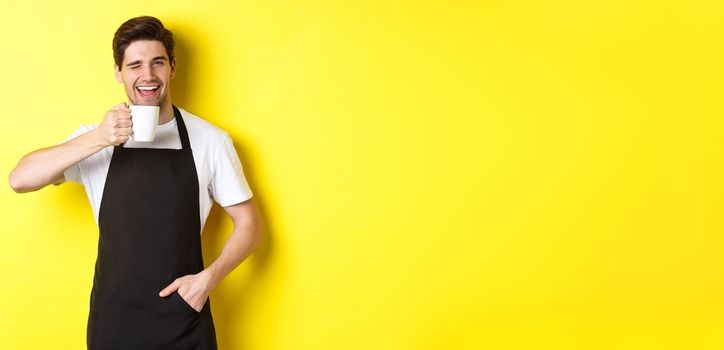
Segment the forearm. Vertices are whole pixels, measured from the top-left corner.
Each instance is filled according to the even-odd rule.
[[[18,193],[34,191],[42,188],[61,178],[65,170],[82,160],[99,151],[107,146],[97,134],[95,129],[57,146],[40,149],[30,153],[22,158],[11,172],[9,178],[10,186]]]
[[[239,224],[235,224],[234,229],[225,244],[219,257],[210,265],[206,269],[210,276],[209,291],[214,289],[223,279],[251,254],[258,244],[261,236],[261,229],[253,220]]]

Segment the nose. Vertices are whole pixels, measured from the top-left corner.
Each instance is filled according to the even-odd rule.
[[[149,65],[144,65],[141,73],[141,80],[146,81],[153,80],[153,75],[150,63]]]

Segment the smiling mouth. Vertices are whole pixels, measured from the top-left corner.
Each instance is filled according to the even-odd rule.
[[[135,89],[140,96],[144,98],[148,98],[153,97],[157,94],[160,89],[160,85],[140,85],[135,87]]]

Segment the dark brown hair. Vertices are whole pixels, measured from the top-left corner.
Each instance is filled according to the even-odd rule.
[[[170,61],[174,61],[174,42],[172,32],[164,27],[161,21],[154,17],[148,16],[142,16],[130,19],[123,23],[116,31],[113,40],[113,51],[115,64],[121,69],[125,51],[132,42],[140,40],[153,40],[160,41],[164,46]]]

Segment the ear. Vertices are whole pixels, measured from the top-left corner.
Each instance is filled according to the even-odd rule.
[[[171,79],[173,79],[175,75],[176,69],[176,62],[175,58],[173,59],[172,59],[170,63],[171,69],[170,75]]]
[[[118,83],[122,83],[123,82],[121,73],[119,68],[118,65],[114,65],[115,77],[115,78]]]

